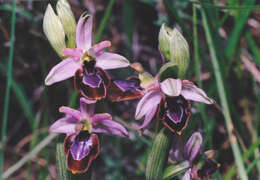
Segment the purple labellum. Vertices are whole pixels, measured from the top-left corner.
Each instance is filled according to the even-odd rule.
[[[139,79],[135,77],[131,77],[130,79],[124,80],[113,80],[108,88],[108,95],[111,101],[119,101],[130,100],[138,98],[142,96],[142,89],[140,86],[140,81]]]
[[[100,145],[99,140],[96,134],[91,134],[90,135],[88,131],[82,131],[78,134],[73,134],[69,136],[68,135],[64,141],[64,151],[66,155],[66,163],[67,167],[73,174],[82,173],[86,172],[89,167],[94,159],[98,156],[100,149]]]
[[[118,88],[124,92],[128,90],[141,90],[139,89],[141,88],[136,86],[136,82],[132,80],[126,81],[119,80],[115,80],[113,81]]]
[[[163,98],[160,104],[159,108],[157,112],[157,118],[161,120],[162,120],[162,122],[170,131],[175,132],[180,134],[182,131],[186,126],[190,117],[190,111],[189,113],[190,105],[189,101],[185,100],[182,96],[177,96],[179,97],[169,97]]]
[[[169,107],[169,110],[167,112],[167,117],[176,124],[181,122],[181,121],[183,117],[184,110],[182,106],[182,105],[177,103],[175,106],[171,107]]]
[[[70,148],[71,153],[74,160],[78,160],[78,161],[82,159],[88,155],[91,149],[93,144],[91,139],[90,138],[90,134],[86,131],[82,131],[76,136],[75,140],[72,144]]]
[[[100,76],[97,72],[88,74],[86,71],[84,71],[83,76],[83,84],[87,85],[93,88],[97,88],[100,87],[100,86],[102,82],[102,80]]]

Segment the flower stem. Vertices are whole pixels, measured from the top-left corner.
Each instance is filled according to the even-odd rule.
[[[157,180],[162,179],[164,167],[167,161],[170,147],[171,145],[172,140],[172,136],[171,132],[167,129],[166,128],[162,128],[159,132],[159,133],[155,135],[152,145],[151,151],[149,154],[146,167],[146,180]]]

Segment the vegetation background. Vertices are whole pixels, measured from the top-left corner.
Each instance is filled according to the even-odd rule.
[[[259,135],[260,121],[260,5],[256,0],[216,0],[212,1],[172,0],[69,0],[76,19],[85,11],[95,15],[95,40],[111,40],[112,46],[109,51],[116,52],[125,56],[132,62],[140,62],[146,70],[155,75],[162,63],[158,49],[158,34],[161,23],[165,23],[169,26],[181,29],[190,46],[191,60],[187,77],[205,90],[209,96],[215,99],[220,108],[192,103],[192,109],[193,115],[188,126],[183,134],[187,139],[196,129],[203,134],[203,150],[212,149],[217,150],[217,161],[222,165],[214,175],[213,179],[238,179],[238,174],[251,179],[260,179],[260,155],[259,151],[260,139]],[[62,136],[56,137],[49,135],[48,126],[63,115],[58,112],[58,108],[63,105],[78,107],[78,95],[73,88],[72,79],[47,87],[43,84],[46,74],[60,59],[51,47],[43,33],[42,26],[43,15],[48,3],[56,6],[56,0],[13,0],[0,0],[0,112],[1,134],[0,169],[3,169],[3,177],[11,180],[24,179],[58,179],[55,159],[56,143],[63,140]],[[135,105],[137,101],[114,103],[106,101],[99,107],[105,107],[105,111],[114,115],[114,119],[124,124],[131,133],[130,139],[123,139],[112,136],[101,136],[102,149],[100,155],[91,166],[93,179],[119,180],[136,179],[144,179],[145,164],[150,142],[152,131],[146,131],[144,136],[139,136],[135,130],[139,122],[134,120]],[[125,77],[133,73],[131,70],[125,71],[118,70],[109,72],[112,77]],[[239,146],[233,146],[231,142],[234,137]]]

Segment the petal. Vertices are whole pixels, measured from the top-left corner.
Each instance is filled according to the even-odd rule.
[[[124,57],[118,54],[111,53],[107,52],[102,52],[104,53],[100,53],[96,58],[96,66],[101,68],[105,70],[108,69],[112,69],[121,68],[129,66],[129,61]]]
[[[175,162],[179,162],[184,160],[182,149],[183,150],[182,140],[180,135],[174,134],[172,138],[172,146],[170,150],[169,155],[170,159]]]
[[[102,53],[102,50],[111,46],[111,42],[109,41],[103,41],[99,43],[93,46],[92,47],[93,51],[94,50],[96,57],[101,51]]]
[[[133,80],[124,80],[126,81],[118,80],[113,80],[108,87],[108,96],[110,99],[110,100],[114,102],[115,101],[117,102],[122,101],[135,99],[141,97],[143,93],[142,92],[142,88],[140,88],[139,83],[138,83]]]
[[[182,81],[179,79],[175,79],[169,78],[165,80],[161,83],[160,83],[162,91],[163,91],[163,93],[169,96],[179,96],[181,92],[182,86]]]
[[[82,117],[82,115],[80,111],[70,108],[70,107],[63,106],[59,108],[59,112],[64,113],[71,116],[76,120],[79,122],[80,122],[80,120]]]
[[[157,107],[161,100],[163,96],[161,92],[157,90],[153,90],[153,91],[148,92],[139,102],[136,109],[135,115],[135,119],[140,119],[149,112],[155,107]]]
[[[97,124],[92,128],[92,132],[97,133],[102,133],[116,135],[122,137],[126,137],[128,136],[128,132],[123,126],[116,122],[112,120],[108,120],[104,119],[106,120],[99,120],[98,124]]]
[[[202,138],[201,134],[198,132],[194,132],[187,142],[185,146],[184,151],[186,157],[189,158],[189,161],[192,162],[198,153],[202,144],[203,139]]]
[[[68,169],[74,174],[83,173],[87,171],[91,164],[94,159],[98,156],[100,149],[100,144],[97,135],[93,134],[92,133],[90,138],[92,142],[92,146],[90,151],[87,156],[80,160],[74,160],[71,152],[70,150],[66,157],[66,164]]]
[[[75,59],[69,58],[63,59],[60,63],[53,67],[47,76],[45,80],[45,84],[47,85],[51,85],[54,83],[65,80],[73,76],[77,70],[81,68],[81,63],[74,60]]]
[[[92,116],[94,113],[96,100],[89,100],[83,97],[81,97],[80,100],[80,110],[83,116],[90,115],[88,116]]]
[[[145,119],[143,123],[138,129],[142,129],[146,127],[152,120],[155,115],[155,114],[157,110],[157,106],[155,106],[145,115]]]
[[[77,61],[79,61],[82,55],[83,51],[80,49],[76,48],[74,49],[66,48],[62,51],[62,55],[65,56],[67,56],[72,58]]]
[[[191,173],[191,169],[189,168],[184,174],[182,178],[182,180],[190,180]]]
[[[93,116],[91,118],[92,125],[95,126],[100,122],[104,120],[112,120],[112,116],[110,114],[106,113],[102,113],[100,114],[96,114]]]
[[[196,101],[208,104],[213,104],[214,102],[214,100],[208,97],[204,91],[196,86],[192,84],[188,83],[183,83],[182,88],[181,94],[185,99],[190,100]]]
[[[78,22],[76,32],[76,40],[77,48],[83,49],[85,51],[89,49],[91,47],[92,43],[92,31],[93,21],[93,17],[85,13],[83,14],[82,14]]]
[[[68,134],[72,134],[76,132],[76,130],[78,122],[77,120],[70,116],[66,116],[66,117],[60,119],[56,121],[50,126],[49,131],[51,133],[64,133],[68,135]]]

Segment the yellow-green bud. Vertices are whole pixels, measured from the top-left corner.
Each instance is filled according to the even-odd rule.
[[[164,56],[166,60],[170,61],[170,39],[172,36],[172,32],[173,30],[169,28],[164,24],[163,24],[160,29],[158,40],[159,40],[159,48],[161,52]]]
[[[159,34],[158,41],[159,39],[159,48],[166,60],[177,64],[179,72],[178,71],[178,76],[184,76],[185,73],[189,64],[190,57],[189,52],[189,47],[187,42],[180,32],[176,29],[177,28],[172,29],[163,24],[161,27]]]
[[[61,51],[65,48],[66,48],[65,37],[65,33],[61,22],[57,15],[55,13],[53,9],[49,3],[48,6],[45,12],[43,22],[43,30],[49,41],[52,46],[59,56],[63,56],[61,55]]]
[[[179,70],[178,75],[182,77],[185,74],[189,64],[190,59],[189,48],[187,41],[185,39],[179,31],[175,28],[174,28],[172,32],[172,37],[170,40],[170,59],[175,62],[178,66]]]
[[[57,3],[56,8],[58,16],[62,24],[66,35],[68,39],[68,48],[75,48],[75,44],[76,28],[76,23],[75,18],[71,9],[70,5],[67,0],[59,0]]]

